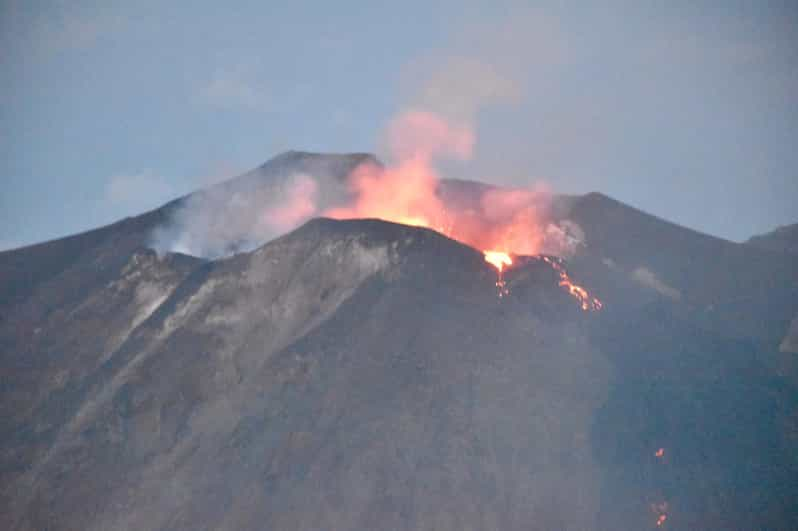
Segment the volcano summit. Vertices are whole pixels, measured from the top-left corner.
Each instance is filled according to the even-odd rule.
[[[404,196],[408,205],[423,199],[422,213],[403,220],[374,211],[381,193],[401,194],[391,186],[363,195],[363,185],[386,170],[371,154],[327,155],[287,152],[243,176],[173,201],[154,211],[76,236],[0,253],[0,528],[14,530],[63,529],[575,529],[798,529],[798,372],[790,346],[798,311],[798,256],[773,246],[729,242],[674,225],[596,193],[573,197],[501,189],[476,182],[434,180],[433,197]],[[485,260],[485,251],[505,253],[499,269]]]

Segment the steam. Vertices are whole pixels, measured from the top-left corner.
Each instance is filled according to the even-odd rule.
[[[286,154],[269,163],[277,165],[277,171],[261,169],[232,181],[220,184],[188,197],[175,207],[169,224],[158,229],[153,236],[153,247],[159,251],[171,251],[211,258],[252,250],[273,238],[293,229],[313,216],[322,215],[338,219],[376,218],[405,224],[432,228],[452,238],[481,250],[495,250],[519,255],[548,254],[571,256],[583,242],[582,230],[571,222],[553,222],[552,195],[545,184],[539,183],[527,188],[476,187],[468,191],[468,201],[447,192],[459,184],[441,179],[438,167],[441,161],[452,160],[469,161],[477,138],[473,127],[465,123],[454,123],[431,111],[409,110],[397,116],[385,131],[392,163],[384,167],[368,161],[354,166],[350,172],[337,176],[321,170],[315,173],[290,173],[303,165],[302,158],[318,155]],[[286,175],[279,171],[285,161]]]
[[[482,250],[492,250],[528,255],[544,252],[569,257],[583,241],[583,232],[572,222],[552,223],[551,206],[552,196],[547,186],[540,182],[529,188],[510,188],[487,187],[478,191],[467,206],[459,204],[443,192],[446,187],[456,185],[440,180],[437,163],[449,159],[467,160],[471,157],[476,138],[472,127],[447,121],[442,116],[429,111],[411,110],[396,117],[388,129],[388,142],[392,163],[386,167],[362,167],[348,178],[352,201],[347,205],[327,210],[323,215],[339,219],[356,218],[377,218],[405,224],[432,228],[452,238]]]
[[[306,175],[297,175],[292,180],[287,191],[284,204],[267,208],[263,213],[262,220],[265,227],[280,231],[290,230],[311,216],[316,212],[316,203],[317,185],[314,179]]]
[[[182,204],[176,206],[169,223],[156,229],[152,236],[152,247],[159,252],[176,252],[208,258],[217,258],[240,252],[249,251],[291,229],[315,214],[318,185],[314,177],[304,174],[294,174],[284,179],[275,179],[267,185],[232,191],[230,185],[223,183],[187,197]]]
[[[482,250],[500,250],[517,254],[537,254],[542,252],[570,257],[583,244],[584,232],[572,222],[555,222],[552,210],[552,194],[546,184],[527,180],[528,185],[512,189],[493,187],[473,191],[467,208],[453,200],[444,192],[452,185],[440,176],[458,177],[441,169],[446,162],[471,163],[477,146],[477,127],[480,113],[489,107],[515,105],[522,101],[524,75],[530,64],[551,51],[552,35],[542,25],[540,13],[514,10],[511,16],[464,31],[459,40],[416,67],[410,78],[423,80],[409,89],[409,105],[390,122],[384,142],[389,163],[387,168],[361,171],[350,179],[350,191],[355,200],[345,207],[329,210],[323,214],[336,218],[373,217],[434,228],[452,238]],[[507,182],[495,167],[479,179],[488,182]],[[530,42],[530,29],[535,36]]]
[[[632,278],[638,283],[655,291],[669,298],[677,300],[681,298],[681,292],[677,289],[665,283],[653,272],[650,269],[640,266],[631,273]]]
[[[520,72],[526,67],[524,42],[517,41],[530,28],[541,29],[538,17],[515,13],[511,19],[481,26],[476,32],[465,32],[464,44],[444,51],[425,65],[427,72],[413,89],[406,105],[387,125],[382,142],[387,155],[388,165],[360,164],[338,180],[311,171],[283,176],[234,181],[188,197],[175,211],[171,223],[155,232],[154,248],[213,258],[250,250],[316,216],[321,215],[336,218],[373,218],[431,228],[478,249],[528,255],[544,253],[570,257],[583,242],[583,232],[574,223],[553,221],[551,192],[541,181],[519,188],[471,187],[466,201],[449,193],[457,184],[442,178],[444,163],[470,164],[475,153],[478,117],[486,107],[518,104],[521,98]],[[506,182],[495,167],[480,179],[489,182]]]
[[[348,179],[354,201],[349,205],[328,210],[325,215],[338,219],[373,217],[412,225],[442,228],[446,220],[445,206],[437,194],[439,178],[432,164],[437,157],[444,156],[467,158],[470,154],[473,143],[473,135],[470,129],[453,126],[430,112],[411,111],[396,118],[389,128],[388,136],[394,158],[399,162],[386,168],[367,167],[359,168]]]
[[[435,110],[439,115],[448,119],[473,124],[477,119],[478,112],[487,106],[509,104],[514,104],[520,101],[520,86],[512,77],[503,75],[497,67],[482,58],[457,56],[444,59],[444,63],[432,73],[419,90],[416,98],[418,107]]]

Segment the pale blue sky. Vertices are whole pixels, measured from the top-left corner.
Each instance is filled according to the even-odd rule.
[[[794,3],[734,2],[667,2],[645,9],[640,2],[601,2],[602,7],[584,8],[581,3],[463,2],[237,2],[234,8],[219,2],[40,2],[32,0],[0,0],[0,248],[25,244],[85,230],[152,207],[214,180],[253,168],[284,149],[380,152],[380,134],[390,117],[408,107],[437,106],[473,119],[478,137],[474,160],[446,167],[446,175],[515,185],[544,179],[558,192],[579,193],[597,190],[652,213],[705,232],[737,240],[798,220],[798,10]]]

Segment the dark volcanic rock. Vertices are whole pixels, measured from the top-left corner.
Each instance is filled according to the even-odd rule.
[[[753,246],[777,252],[793,254],[798,254],[798,223],[780,227],[768,233],[751,237],[746,243]]]
[[[789,322],[798,311],[798,257],[770,251],[713,237],[658,219],[603,195],[593,193],[574,200],[568,216],[584,229],[586,243],[582,259],[589,264],[587,273],[591,281],[601,284],[603,279],[591,277],[596,272],[601,272],[598,262],[655,294],[682,303],[682,311],[692,311],[691,319],[716,332],[737,339],[754,340],[775,351],[789,326]]]

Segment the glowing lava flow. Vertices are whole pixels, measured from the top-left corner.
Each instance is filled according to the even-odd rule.
[[[668,504],[667,502],[663,502],[658,504],[652,504],[651,507],[652,511],[657,515],[656,526],[661,527],[665,522],[667,520]]]
[[[511,257],[507,253],[499,251],[484,251],[485,261],[493,265],[501,274],[505,265],[509,266],[513,264]]]
[[[505,280],[503,278],[503,267],[512,265],[512,260],[508,253],[497,251],[484,251],[485,260],[496,268],[498,272],[498,277],[495,284],[497,288],[499,297],[501,298],[509,294],[509,290],[507,289]]]
[[[600,300],[592,296],[582,287],[572,282],[566,271],[563,267],[561,261],[544,256],[543,259],[553,267],[560,277],[559,286],[565,288],[572,296],[578,300],[583,311],[599,311],[603,306]]]
[[[652,504],[651,508],[657,516],[656,526],[661,527],[665,522],[667,520],[668,504],[665,500],[661,503],[657,504]],[[662,460],[665,455],[665,449],[661,447],[654,453],[655,458]]]

